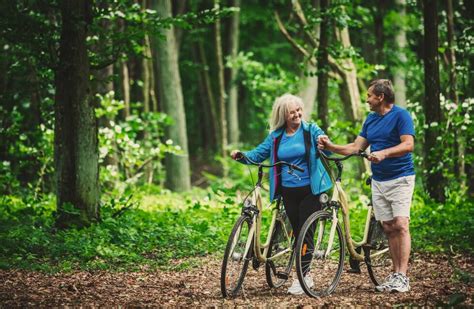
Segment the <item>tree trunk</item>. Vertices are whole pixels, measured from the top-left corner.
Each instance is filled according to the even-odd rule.
[[[302,99],[304,103],[304,120],[309,121],[313,112],[314,104],[315,103],[318,90],[318,81],[317,74],[310,76],[309,74],[305,75],[301,76],[301,85],[302,87],[299,92],[299,95]],[[317,68],[308,62],[306,68],[306,72],[310,72],[315,73]],[[319,23],[314,26],[313,31],[316,37],[320,37],[320,28]],[[317,10],[321,9],[320,8],[319,0],[313,0],[313,7]]]
[[[236,80],[238,71],[234,68],[230,68],[230,79],[228,84],[229,94],[227,116],[229,131],[229,136],[228,136],[230,144],[235,144],[239,142],[239,137],[238,108],[238,85],[236,84]],[[239,12],[235,12],[231,18],[231,23],[229,39],[230,52],[230,56],[233,60],[237,56],[239,47]],[[233,0],[232,6],[240,8],[241,0]]]
[[[221,31],[221,27],[220,18],[216,18],[215,25],[215,40],[216,54],[218,81],[218,102],[219,110],[220,132],[221,143],[220,144],[220,154],[223,158],[226,156],[227,138],[227,125],[226,98],[225,87],[224,72],[223,55],[222,48]],[[219,0],[214,0],[214,8],[218,10],[220,7]]]
[[[59,63],[55,78],[56,91],[55,104],[55,162],[57,182],[57,200],[58,216],[55,224],[61,228],[73,225],[81,226],[89,224],[93,221],[98,219],[99,213],[98,145],[97,126],[97,121],[95,117],[93,101],[90,97],[89,73],[89,61],[86,42],[88,25],[92,16],[92,2],[85,0],[63,0],[61,4],[62,26],[59,51]],[[71,207],[77,211],[77,215],[71,212]]]
[[[424,157],[425,161],[425,168],[428,172],[426,180],[427,191],[432,198],[439,202],[444,201],[444,183],[442,171],[439,167],[439,144],[436,139],[440,134],[442,115],[440,104],[440,94],[438,58],[438,31],[437,8],[436,0],[423,0],[424,33],[424,55],[425,91],[424,106],[425,120],[428,127],[425,131]]]
[[[144,50],[145,48],[144,56],[142,60],[142,75],[143,89],[143,111],[146,115],[151,112],[153,108],[151,104],[151,90],[153,86],[151,83],[151,77],[152,73],[150,68],[152,68],[151,59],[151,53],[149,40],[149,36],[146,34],[144,38]],[[150,162],[145,165],[144,170],[144,179],[146,183],[152,183],[153,179],[153,162]],[[149,133],[147,129],[145,129],[143,134],[143,138],[145,141],[149,139]],[[144,1],[144,5],[146,5],[146,1]]]
[[[164,112],[168,114],[174,121],[173,125],[167,127],[167,137],[171,139],[176,144],[180,146],[182,150],[182,154],[167,154],[165,159],[166,171],[166,186],[173,191],[182,191],[190,189],[190,165],[189,161],[184,104],[176,47],[174,32],[174,28],[173,26],[163,31],[162,34],[165,38],[163,40],[157,37],[153,37],[153,48],[158,49],[159,75],[161,101],[163,105]],[[156,10],[162,18],[171,18],[171,0],[152,0],[152,9]]]
[[[129,115],[130,117],[130,83],[129,72],[127,62],[124,60],[120,62],[120,73],[122,84],[122,88],[124,104],[124,108],[122,111],[122,115],[123,119],[126,119]]]
[[[395,98],[395,102],[400,106],[406,107],[406,77],[405,73],[406,71],[405,66],[407,60],[405,50],[407,43],[406,32],[402,22],[399,30],[396,35],[395,40],[396,41],[398,57],[400,62],[400,65],[394,68],[393,76],[394,82]],[[400,19],[405,20],[406,0],[396,0],[396,4],[398,9],[398,13],[400,17]]]
[[[343,91],[347,92],[350,102],[346,102],[348,109],[347,111],[350,112],[349,119],[354,122],[361,121],[361,99],[360,92],[358,86],[357,75],[357,71],[355,66],[351,58],[347,58],[342,60],[342,66],[345,70],[342,72],[338,72],[341,76],[343,80],[342,87],[345,88]],[[341,29],[336,29],[336,35],[338,39],[341,43],[344,48],[348,48],[351,46],[348,28],[346,27]]]
[[[387,1],[379,1],[378,4],[373,7],[374,11],[374,23],[375,45],[375,58],[376,64],[382,65],[386,63],[384,53],[384,26],[385,8]],[[378,72],[379,77],[386,77],[386,68]]]
[[[215,119],[212,118],[212,114],[208,96],[206,91],[205,80],[205,74],[204,69],[199,71],[199,75],[197,79],[198,83],[199,98],[197,99],[199,103],[198,110],[203,111],[200,113],[202,121],[199,127],[202,132],[202,142],[203,152],[205,156],[209,156],[213,152],[215,145],[216,141],[215,136],[215,130],[214,125]],[[193,61],[198,64],[200,62],[198,54],[199,49],[196,44],[196,48],[192,48],[192,53]]]
[[[301,88],[298,94],[302,99],[304,103],[304,114],[303,116],[306,121],[309,121],[313,112],[314,107],[314,103],[316,100],[318,89],[318,79],[317,75],[309,76],[311,75],[303,75],[301,78]],[[310,72],[315,73],[317,68],[312,65],[309,62],[306,67],[306,72]],[[305,74],[305,72],[302,73]]]
[[[458,103],[457,89],[456,87],[457,79],[455,66],[456,62],[454,44],[455,46],[454,29],[454,22],[453,5],[452,0],[447,0],[446,3],[447,27],[447,40],[448,46],[447,53],[449,76],[449,89],[448,98],[457,105]],[[454,139],[453,151],[454,155],[454,172],[456,176],[460,181],[461,185],[465,186],[465,153],[463,145],[466,144],[461,132],[457,132],[458,139]]]
[[[329,0],[321,0],[320,4],[322,17],[320,32],[320,40],[317,59],[318,69],[318,91],[317,95],[318,107],[318,117],[321,122],[321,127],[326,133],[329,125],[328,122],[328,73],[329,69],[328,51],[330,30],[329,19],[327,15],[329,8]]]

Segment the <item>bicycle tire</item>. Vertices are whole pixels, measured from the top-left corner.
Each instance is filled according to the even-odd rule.
[[[272,288],[280,288],[288,279],[293,265],[294,255],[294,250],[292,250],[271,261],[267,261],[265,264],[265,271],[267,284]],[[291,237],[292,228],[286,213],[282,212],[281,211],[280,216],[275,223],[275,224],[270,242],[269,249],[266,257],[269,258],[280,252],[288,249],[288,237]],[[291,248],[294,242],[290,242]]]
[[[379,222],[372,216],[369,228],[368,244],[364,247],[365,263],[371,280],[376,286],[382,284],[385,279],[393,272],[393,264],[390,253],[388,249],[388,241]]]
[[[233,297],[237,296],[241,288],[246,273],[248,269],[249,262],[252,257],[253,247],[253,239],[251,245],[246,257],[243,257],[245,249],[245,247],[248,237],[253,237],[253,235],[249,235],[251,227],[251,218],[247,215],[242,215],[235,223],[228,240],[227,243],[221,267],[221,276],[220,280],[222,297]],[[237,270],[235,280],[232,279],[231,275],[233,275],[230,264],[232,261]]]
[[[333,292],[339,283],[343,270],[345,251],[345,243],[344,238],[340,224],[337,222],[332,248],[328,255],[326,256],[331,227],[333,220],[332,215],[326,211],[318,211],[311,215],[303,225],[299,234],[295,250],[296,254],[296,269],[299,281],[303,290],[308,296],[315,297],[327,296]],[[307,282],[304,278],[306,267],[309,267],[309,273],[312,283]],[[308,244],[311,239],[315,248],[307,250]],[[307,261],[308,256],[305,254],[311,254],[311,260]],[[318,237],[320,237],[320,241],[318,246]],[[303,247],[306,243],[306,249]]]

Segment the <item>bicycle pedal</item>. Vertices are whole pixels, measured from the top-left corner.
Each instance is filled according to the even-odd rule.
[[[277,278],[281,279],[288,280],[289,276],[287,273],[282,272],[278,272],[275,274]]]
[[[351,268],[347,270],[348,273],[355,274],[360,274],[361,272],[360,268],[358,269]]]

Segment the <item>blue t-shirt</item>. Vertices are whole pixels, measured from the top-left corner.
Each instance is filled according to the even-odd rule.
[[[362,131],[359,135],[363,137],[367,140],[371,147],[372,152],[390,148],[400,144],[401,142],[400,135],[410,135],[415,136],[414,126],[413,121],[408,111],[393,104],[393,108],[386,114],[382,116],[374,112],[370,113],[363,125]],[[379,181],[386,181],[398,178],[404,176],[415,175],[413,160],[411,152],[399,157],[387,158],[377,164],[373,163],[371,165],[374,180]]]
[[[293,170],[293,175],[288,173],[289,168],[286,166],[282,166],[282,186],[287,187],[302,187],[310,184],[310,180],[308,166],[306,159],[304,136],[302,126],[294,134],[289,136],[284,132],[280,141],[277,155],[279,160],[294,164],[304,169],[304,172]]]

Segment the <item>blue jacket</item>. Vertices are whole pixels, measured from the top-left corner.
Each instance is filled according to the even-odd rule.
[[[302,124],[304,131],[309,132],[311,146],[309,150],[309,160],[308,164],[310,171],[310,180],[312,193],[316,195],[329,190],[332,186],[332,182],[328,173],[320,160],[317,150],[317,137],[324,134],[323,130],[314,124],[309,124],[303,121]],[[284,130],[284,128],[280,128],[270,133],[263,142],[254,149],[244,153],[247,157],[256,162],[261,163],[270,157],[270,164],[274,164],[278,149],[278,145]],[[270,200],[272,201],[280,196],[280,191],[281,181],[278,167],[270,168],[269,176],[270,180]],[[246,163],[244,159],[239,162]]]

